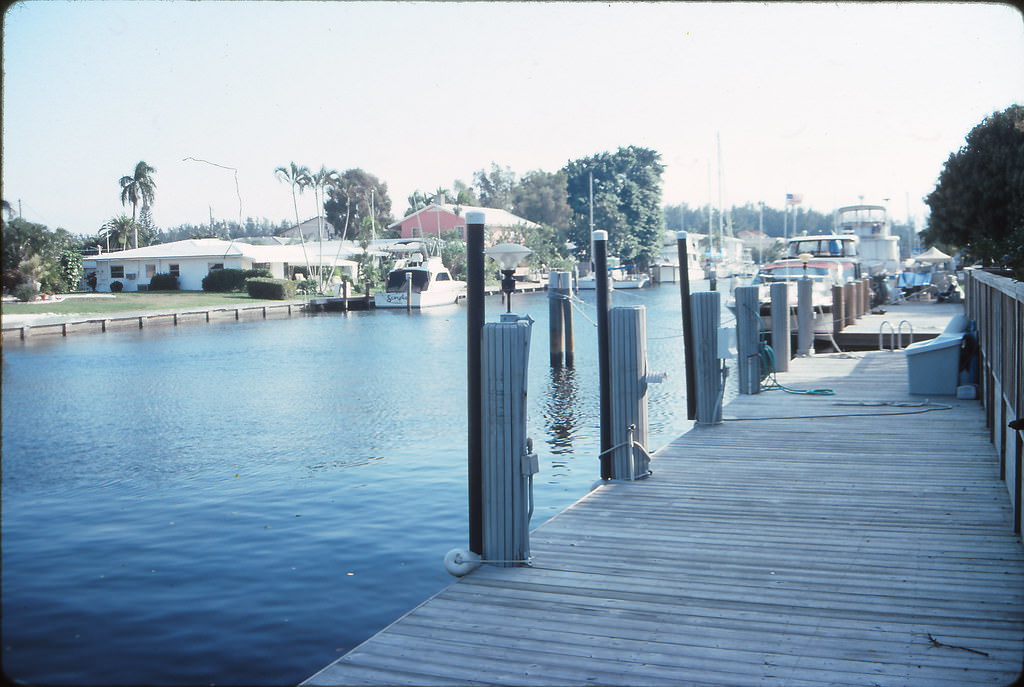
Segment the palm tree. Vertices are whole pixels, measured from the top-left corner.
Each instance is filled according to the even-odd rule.
[[[310,176],[309,169],[304,166],[298,166],[292,161],[288,167],[279,167],[275,169],[275,176],[281,181],[290,185],[293,199],[293,206],[295,214],[296,227],[299,228],[299,235],[306,264],[306,277],[309,277],[310,268],[302,231],[299,227],[300,221],[297,206],[297,194],[301,193],[309,184]]]
[[[106,247],[109,252],[112,238],[115,246],[120,245],[122,251],[126,248],[130,237],[134,233],[137,237],[137,225],[135,221],[124,214],[111,219],[102,225],[101,230],[101,235],[105,235],[106,239]]]
[[[123,206],[130,202],[133,208],[132,221],[135,222],[137,207],[140,202],[147,205],[152,205],[154,201],[156,185],[152,176],[157,170],[143,161],[139,161],[136,166],[133,174],[121,177],[119,183],[122,190],[121,195],[121,201]],[[138,249],[138,238],[137,227],[134,227],[134,247]]]
[[[326,287],[327,277],[324,273],[323,256],[323,205],[322,198],[337,186],[340,181],[340,174],[335,170],[328,170],[322,165],[318,172],[309,174],[308,183],[314,192],[314,198],[317,211],[318,233],[320,248],[320,260],[318,278],[319,291],[323,292]],[[333,265],[331,272],[333,276]]]

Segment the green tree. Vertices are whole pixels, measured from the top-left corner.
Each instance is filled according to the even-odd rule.
[[[324,204],[327,220],[332,224],[342,240],[349,238],[350,228],[356,228],[355,233],[359,234],[372,214],[373,222],[369,236],[375,232],[378,237],[384,236],[393,220],[391,213],[392,204],[387,189],[387,184],[380,181],[378,177],[359,168],[352,168],[343,173]]]
[[[511,211],[513,203],[513,191],[517,182],[515,173],[507,166],[503,168],[492,162],[490,172],[479,170],[474,173],[474,182],[479,202],[481,206]]]
[[[134,224],[137,213],[137,207],[141,202],[144,206],[153,205],[155,198],[156,184],[152,177],[157,170],[143,161],[139,161],[136,166],[132,175],[127,175],[120,178],[119,183],[121,190],[121,201],[123,206],[131,203],[133,210],[132,219]],[[134,247],[139,248],[138,234],[136,225],[134,236]]]
[[[1024,105],[1015,105],[987,117],[967,134],[965,145],[949,156],[940,174],[935,189],[924,199],[930,210],[929,226],[921,235],[928,245],[939,244],[962,248],[969,257],[979,260],[986,266],[1004,266],[1009,268],[1017,279],[1024,280]]]
[[[579,259],[589,258],[590,249],[590,179],[593,178],[593,228],[608,231],[608,255],[617,256],[625,263],[634,263],[645,269],[660,252],[664,223],[661,205],[661,179],[664,168],[660,161],[660,154],[651,149],[629,146],[612,153],[606,152],[572,161],[566,165],[568,200],[573,213],[569,226],[568,236]]]
[[[44,291],[62,291],[62,282],[60,276],[60,255],[65,249],[73,247],[78,243],[78,239],[62,228],[51,230],[44,225],[32,223],[19,216],[11,220],[3,222],[2,248],[3,252],[3,269],[5,273],[5,286],[8,282],[6,272],[17,273],[11,283],[35,279],[41,282]]]
[[[562,234],[563,240],[572,216],[572,210],[568,204],[567,183],[567,173],[563,170],[551,173],[539,170],[526,173],[514,188],[512,194],[512,212],[517,215],[533,222],[551,227]]]
[[[59,271],[63,287],[62,291],[69,292],[77,289],[78,285],[83,273],[83,256],[79,251],[65,247],[61,252],[58,258]]]

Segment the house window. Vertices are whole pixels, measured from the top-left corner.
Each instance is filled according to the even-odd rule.
[[[418,227],[411,227],[411,238],[421,238],[423,235],[422,228]]]
[[[110,267],[112,279],[124,279],[124,265],[113,265],[113,263]]]
[[[259,263],[254,262],[252,266],[253,269],[265,269],[269,270],[271,265],[269,262]]]
[[[179,264],[169,264],[169,274],[170,274],[176,277],[180,276]]]
[[[147,278],[152,278],[156,273],[156,264],[146,264],[145,267],[145,273]]]
[[[208,268],[210,271],[215,270],[219,270],[224,269],[224,267],[223,263],[208,263]]]
[[[465,239],[466,235],[466,227],[464,226],[455,226],[454,228],[458,233],[458,234],[461,239]]]

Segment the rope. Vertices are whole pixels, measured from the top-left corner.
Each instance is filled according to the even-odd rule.
[[[823,396],[835,394],[834,390],[829,388],[809,389],[797,389],[788,387],[779,383],[776,377],[775,359],[774,350],[764,340],[760,344],[760,352],[759,356],[760,362],[761,382],[760,391],[780,390],[797,395],[814,395]]]

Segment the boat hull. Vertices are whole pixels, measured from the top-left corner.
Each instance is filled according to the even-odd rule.
[[[379,292],[374,295],[375,308],[405,309],[415,309],[453,305],[466,296],[464,290],[452,290],[443,292],[429,293],[413,292],[409,302],[409,294],[405,292]]]

